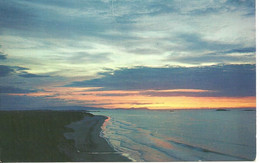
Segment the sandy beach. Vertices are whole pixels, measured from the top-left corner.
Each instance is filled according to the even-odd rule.
[[[101,127],[104,122],[104,121],[108,118],[104,116],[100,116],[96,115],[97,116],[85,116],[84,119],[76,122],[74,122],[66,126],[66,127],[70,128],[74,130],[74,132],[69,132],[64,134],[64,135],[67,139],[71,139],[74,140],[75,146],[76,151],[66,151],[66,149],[62,149],[72,160],[73,161],[97,161],[116,162],[131,161],[125,157],[121,156],[121,154],[109,146],[105,139],[100,137]]]

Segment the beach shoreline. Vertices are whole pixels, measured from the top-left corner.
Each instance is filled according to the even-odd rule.
[[[64,133],[65,138],[69,140],[73,140],[74,142],[75,147],[76,151],[67,151],[63,149],[60,149],[64,151],[72,160],[73,161],[93,161],[97,162],[101,161],[110,162],[127,162],[131,161],[131,160],[124,156],[119,152],[117,151],[110,145],[109,144],[105,138],[101,136],[102,128],[103,125],[108,118],[109,117],[98,115],[94,115],[92,116],[86,116],[81,120],[76,122],[72,122],[72,123],[66,126],[67,127],[73,129],[73,132],[68,132]]]

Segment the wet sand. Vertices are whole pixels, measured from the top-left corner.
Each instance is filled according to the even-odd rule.
[[[84,162],[95,161],[118,162],[123,162],[128,161],[126,162],[132,161],[127,158],[123,156],[112,148],[110,146],[104,138],[100,137],[101,127],[106,119],[108,118],[104,116],[100,116],[96,115],[97,116],[85,116],[84,119],[80,120],[81,121],[74,122],[66,126],[66,127],[70,128],[74,130],[74,132],[70,132],[64,133],[65,138],[74,141],[75,149],[77,150],[69,151],[71,150],[62,149],[66,154],[70,157],[72,161],[80,161]]]

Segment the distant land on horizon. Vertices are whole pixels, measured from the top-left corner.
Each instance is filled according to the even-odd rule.
[[[45,111],[51,110],[57,111],[59,110],[63,111],[61,110],[67,111],[65,110],[74,111],[72,110],[79,111],[88,111],[105,110],[146,110],[159,111],[184,110],[234,110],[239,109],[252,110],[256,110],[256,108],[255,107],[251,108],[202,108],[182,109],[184,108],[176,109],[158,109],[140,108],[106,108],[94,107],[76,106],[54,106],[50,107],[43,107],[23,108],[1,108],[0,106],[0,110],[12,110],[16,111],[23,110],[47,110]]]

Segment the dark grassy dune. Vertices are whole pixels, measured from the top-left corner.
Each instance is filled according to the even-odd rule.
[[[66,139],[63,134],[73,132],[75,131],[71,128],[65,126],[73,122],[81,120],[86,116],[90,118],[95,117],[91,114],[78,111],[0,111],[0,161],[9,161],[13,162],[18,161],[67,161],[75,161],[75,158],[73,158],[67,153],[75,153],[76,149],[75,140],[71,139]],[[92,159],[88,160],[83,161],[95,161]],[[101,126],[96,126],[99,128]],[[123,160],[126,161],[127,159]]]

